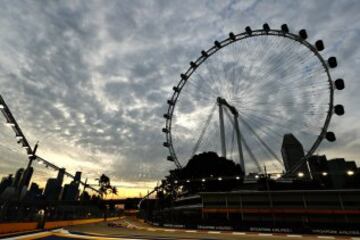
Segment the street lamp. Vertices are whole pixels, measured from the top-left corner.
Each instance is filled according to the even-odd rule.
[[[304,177],[304,173],[302,172],[300,172],[296,175],[299,175],[297,176],[301,178]]]
[[[16,137],[16,141],[17,139],[19,141],[23,139],[23,136],[19,135],[17,135]]]
[[[220,177],[219,176],[218,181],[222,181],[222,177]]]
[[[326,172],[322,172],[322,176],[327,176],[329,174]]]
[[[348,176],[350,176],[354,175],[354,171],[350,170],[348,170],[347,173]]]
[[[6,125],[10,127],[14,127],[15,125],[15,123],[9,122],[7,122]]]

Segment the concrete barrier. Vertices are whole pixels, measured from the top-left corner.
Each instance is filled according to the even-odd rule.
[[[0,234],[4,234],[14,232],[30,231],[38,229],[37,228],[38,223],[36,222],[27,222],[25,223],[0,223]]]

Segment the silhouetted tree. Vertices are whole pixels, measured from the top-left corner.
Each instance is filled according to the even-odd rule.
[[[104,194],[105,195],[106,195],[110,193],[117,195],[118,192],[116,187],[115,186],[111,186],[110,182],[110,178],[104,174],[102,174],[99,178],[95,179],[98,181],[99,187],[99,191],[102,198]]]
[[[220,177],[224,178],[238,176],[242,179],[244,174],[239,164],[237,164],[233,161],[219,156],[214,152],[205,152],[194,156],[188,162],[184,168],[180,169],[171,170],[170,173],[162,183],[163,188],[167,194],[168,197],[175,199],[179,192],[180,191],[184,194],[190,194],[202,191],[227,191],[236,188],[241,181],[235,179],[235,178],[218,181],[217,178]],[[176,187],[179,187],[175,184],[176,180],[183,182],[181,190]],[[203,182],[198,180],[203,178],[207,178],[210,180]],[[189,179],[189,182],[185,181]]]

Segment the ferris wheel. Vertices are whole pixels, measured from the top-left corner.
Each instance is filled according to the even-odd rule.
[[[189,68],[181,74],[179,82],[174,86],[172,95],[167,101],[169,110],[164,115],[167,124],[162,130],[167,137],[163,145],[170,150],[167,160],[174,162],[177,168],[181,168],[194,155],[201,152],[213,151],[224,157],[239,162],[244,171],[261,171],[263,164],[271,165],[273,170],[283,169],[280,157],[280,151],[284,135],[291,133],[302,143],[306,157],[312,156],[324,138],[330,141],[336,141],[335,134],[328,130],[332,114],[344,115],[343,105],[334,105],[334,91],[344,89],[344,81],[340,79],[333,80],[330,73],[337,65],[336,57],[329,57],[326,61],[319,53],[325,49],[323,40],[316,41],[314,45],[308,42],[307,32],[303,29],[297,34],[290,33],[287,25],[283,24],[280,30],[271,29],[265,22],[262,29],[253,30],[249,27],[245,27],[245,32],[238,34],[230,33],[225,40],[215,42],[211,48],[201,51],[200,57],[190,63]]]

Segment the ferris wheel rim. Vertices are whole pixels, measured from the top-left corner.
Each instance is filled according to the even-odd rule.
[[[329,105],[326,117],[322,127],[320,133],[311,147],[305,154],[305,158],[310,157],[320,145],[326,134],[333,114],[334,102],[334,88],[332,78],[331,78],[329,66],[327,65],[326,61],[315,47],[305,39],[296,34],[275,29],[259,29],[255,30],[252,30],[250,34],[246,31],[238,34],[229,33],[230,36],[221,41],[215,41],[213,46],[207,50],[201,52],[201,56],[194,61],[190,62],[190,66],[185,73],[180,75],[181,78],[177,85],[173,87],[174,92],[173,93],[168,101],[168,111],[164,116],[166,119],[165,131],[166,137],[166,142],[164,142],[164,146],[168,148],[170,156],[169,155],[168,160],[173,161],[177,168],[182,168],[182,166],[178,159],[174,148],[172,136],[172,124],[173,116],[177,101],[182,89],[186,84],[188,80],[196,70],[202,64],[217,52],[226,47],[237,42],[245,39],[266,36],[282,37],[299,43],[314,53],[314,54],[320,62],[327,77],[327,82],[329,85]]]

